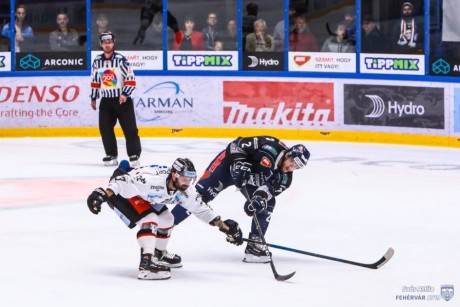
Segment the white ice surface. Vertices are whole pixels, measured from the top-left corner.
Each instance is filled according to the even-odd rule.
[[[271,249],[277,270],[281,275],[296,271],[295,277],[286,282],[279,282],[274,279],[269,265],[242,263],[244,245],[237,247],[226,243],[222,233],[192,217],[174,229],[168,250],[180,254],[183,259],[183,268],[172,270],[172,279],[165,281],[140,281],[136,279],[139,256],[135,230],[129,230],[107,206],[98,216],[89,213],[85,199],[94,187],[105,186],[113,168],[102,166],[103,149],[99,138],[20,138],[0,140],[0,306],[9,307],[24,306],[111,306],[197,306],[201,307],[270,306],[460,306],[458,293],[449,302],[439,299],[441,285],[448,284],[460,288],[460,207],[459,196],[460,172],[460,151],[456,149],[345,143],[305,142],[312,154],[308,167],[294,173],[294,182],[290,189],[280,196],[266,238],[272,243],[341,258],[368,263],[378,260],[391,245],[395,250],[395,256],[381,269],[372,270],[275,249]],[[143,138],[141,164],[161,163],[169,165],[179,156],[191,158],[200,173],[229,140],[221,139],[165,139]],[[239,221],[246,237],[250,227],[250,220],[242,210],[244,198],[233,189],[227,189],[211,205],[224,217]],[[397,295],[434,295],[431,301],[397,300]],[[431,286],[434,292],[403,292],[403,287]],[[126,157],[124,139],[119,139],[120,158]]]

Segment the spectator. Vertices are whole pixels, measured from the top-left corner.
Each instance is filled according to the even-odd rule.
[[[93,50],[98,49],[100,49],[100,42],[99,38],[101,33],[109,31],[109,20],[106,14],[104,13],[99,13],[97,16],[92,32],[92,48]]]
[[[237,22],[233,19],[229,19],[227,26],[227,30],[223,35],[222,40],[224,47],[225,45],[225,50],[237,50],[238,48]]]
[[[75,30],[68,27],[69,21],[68,15],[65,13],[58,13],[56,21],[58,25],[58,29],[50,33],[49,38],[49,42],[51,50],[56,51],[75,51],[79,44],[78,38],[79,40],[78,34]]]
[[[284,50],[285,31],[284,26],[284,17],[283,20],[279,21],[275,26],[274,33],[273,31],[274,46],[274,50],[278,52],[283,52]],[[291,7],[293,6],[289,6],[288,16],[289,20],[289,27],[288,31],[289,33],[295,30],[295,20],[296,10]]]
[[[212,12],[208,14],[207,23],[207,27],[205,27],[202,31],[204,41],[206,50],[214,50],[214,45],[216,41],[221,40],[221,34],[217,28],[217,24],[218,20],[217,18],[217,14],[213,12]]]
[[[345,38],[349,41],[354,45],[356,45],[356,13],[355,8],[351,9],[350,9],[345,12],[344,17],[343,23],[345,26]]]
[[[23,5],[19,5],[16,7],[15,14],[14,26],[15,43],[14,47],[16,52],[24,52],[32,50],[32,44],[34,40],[34,33],[32,28],[26,20],[26,7]],[[2,28],[1,35],[4,38],[9,39],[10,35],[10,23],[6,23]]]
[[[162,12],[158,12],[154,17],[150,26],[146,30],[145,34],[145,38],[142,44],[147,48],[144,49],[155,50],[162,50],[164,45],[163,40],[163,17]],[[168,49],[172,48],[174,37],[174,31],[168,27],[167,32]]]
[[[398,23],[396,23],[393,29],[392,38],[392,42],[391,42],[393,49],[391,50],[395,53],[423,53],[423,27],[417,23],[413,13],[414,8],[411,2],[404,2],[401,7],[401,18]]]
[[[305,15],[300,15],[295,18],[295,29],[289,33],[289,51],[308,51],[315,52],[319,51],[319,50],[316,38],[310,31],[307,23]]]
[[[257,19],[258,13],[258,5],[255,3],[251,2],[246,5],[246,13],[247,14],[242,17],[242,28],[243,46],[246,46],[246,41],[247,35],[254,32],[254,23],[258,18]]]
[[[184,27],[185,26],[184,30],[179,31],[173,46],[173,50],[205,50],[205,46],[203,36],[201,32],[194,30],[195,24],[194,18],[188,15],[185,19]]]
[[[250,52],[269,51],[273,51],[274,46],[273,41],[273,36],[266,34],[267,26],[265,20],[259,19],[254,22],[254,32],[247,35],[245,49],[245,51]]]
[[[214,51],[223,51],[224,49],[224,43],[221,41],[216,41],[214,45]]]
[[[334,35],[327,39],[322,45],[321,52],[325,52],[346,53],[351,53],[355,52],[355,47],[349,40],[345,39],[345,32],[346,28],[343,23],[339,23],[335,28]]]
[[[387,39],[380,29],[378,28],[372,15],[364,15],[362,21],[361,49],[361,53],[387,53],[388,49],[389,43]]]

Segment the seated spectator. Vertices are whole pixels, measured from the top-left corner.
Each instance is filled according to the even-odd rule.
[[[259,19],[254,22],[254,32],[247,35],[246,40],[245,51],[250,52],[269,51],[273,51],[274,47],[273,38],[272,36],[266,33],[267,26],[265,20]]]
[[[51,50],[56,51],[72,51],[76,50],[79,45],[79,38],[78,34],[75,30],[68,27],[69,21],[68,15],[65,13],[58,13],[56,21],[58,25],[58,29],[50,33],[49,38],[49,42]]]
[[[144,41],[143,40],[142,44],[145,48],[143,49],[154,50],[163,50],[163,17],[162,12],[157,12],[154,17],[150,26],[146,29]],[[174,37],[174,31],[168,27],[167,30],[168,49],[172,49]]]
[[[246,46],[246,38],[249,34],[254,32],[254,23],[258,18],[257,19],[258,13],[258,6],[255,2],[251,2],[246,5],[246,13],[242,18],[242,27],[243,47]]]
[[[382,32],[377,26],[374,19],[372,15],[364,15],[362,21],[361,49],[361,53],[387,53],[389,50],[389,41]]]
[[[285,41],[284,19],[275,24],[275,28],[273,33],[274,45],[274,51],[281,52],[285,51],[284,50],[284,39]],[[289,27],[288,31],[289,33],[295,30],[295,18],[296,13],[295,9],[292,8],[292,6],[289,6],[288,16],[289,20]]]
[[[356,12],[355,7],[351,9],[347,10],[344,15],[344,18],[343,23],[345,26],[345,38],[349,41],[354,45],[356,45]]]
[[[109,30],[109,20],[106,14],[104,13],[99,13],[97,16],[95,23],[95,26],[93,26],[92,33],[92,48],[93,50],[98,49],[100,49],[100,34],[103,32],[108,32]]]
[[[205,50],[205,46],[203,37],[202,32],[196,31],[194,30],[195,24],[194,18],[188,15],[185,19],[184,27],[185,26],[184,30],[179,31],[176,35],[176,39],[173,46],[173,50],[198,50],[202,51]]]
[[[214,45],[214,51],[223,51],[224,49],[224,43],[221,41],[216,41]]]
[[[307,23],[305,15],[300,15],[295,18],[295,29],[289,33],[289,51],[308,51],[315,52],[319,51],[319,50],[316,38],[310,31]]]
[[[217,27],[218,18],[217,20],[217,14],[213,12],[212,12],[208,14],[207,22],[207,26],[202,30],[203,37],[205,44],[206,50],[214,50],[214,45],[216,41],[221,40],[221,34]]]
[[[393,27],[391,43],[392,47],[392,52],[395,53],[410,54],[417,53],[422,54],[424,47],[424,37],[423,35],[424,31],[423,24],[419,22],[414,13],[414,5],[410,2],[404,2],[401,7],[401,19],[398,20]]]
[[[23,5],[18,5],[15,11],[14,28],[13,30],[15,35],[15,43],[14,47],[16,52],[22,52],[31,51],[34,39],[34,33],[32,28],[25,19],[26,17],[26,7]],[[6,23],[2,28],[1,32],[1,36],[6,39],[9,39],[10,35],[10,23]]]
[[[228,22],[227,26],[227,30],[222,36],[222,41],[225,47],[225,50],[237,50],[238,48],[238,41],[237,24],[235,20],[231,18]]]
[[[325,52],[346,53],[351,53],[355,52],[355,47],[349,40],[345,39],[345,32],[346,28],[344,24],[340,23],[335,26],[334,36],[332,36],[325,41],[321,49],[321,52]]]

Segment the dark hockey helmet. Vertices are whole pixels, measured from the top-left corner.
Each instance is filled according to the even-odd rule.
[[[287,151],[286,156],[288,157],[292,157],[295,163],[299,169],[302,168],[307,165],[308,161],[310,157],[310,153],[307,148],[303,145],[302,144],[298,144],[293,146]]]
[[[106,40],[112,40],[115,44],[115,35],[110,31],[105,31],[100,34],[100,41],[101,43]]]
[[[193,163],[192,163],[190,159],[186,158],[177,158],[174,162],[172,166],[172,171],[176,173],[178,176],[182,176],[190,178],[194,180],[196,179],[196,170]]]

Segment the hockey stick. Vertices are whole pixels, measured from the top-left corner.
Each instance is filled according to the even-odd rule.
[[[351,261],[339,258],[332,257],[315,253],[300,250],[288,247],[286,247],[274,244],[266,243],[267,246],[274,248],[288,251],[306,255],[319,258],[330,260],[334,261],[367,268],[372,269],[377,269],[381,267],[391,259],[394,254],[394,250],[390,247],[381,259],[373,263],[369,264]],[[243,241],[255,243],[261,243],[255,240],[243,238]]]
[[[289,274],[285,275],[281,275],[277,273],[273,260],[272,256],[269,250],[268,249],[268,245],[263,234],[259,221],[257,219],[256,214],[254,214],[253,219],[260,236],[261,242],[259,241],[251,240],[251,242],[265,245],[266,248],[264,250],[266,254],[266,256],[268,256],[270,260],[270,265],[274,276],[277,281],[285,281],[291,278],[296,273],[295,271]],[[250,200],[246,187],[243,187],[241,190],[247,200],[250,201]],[[248,241],[248,239],[244,239],[242,240]]]

